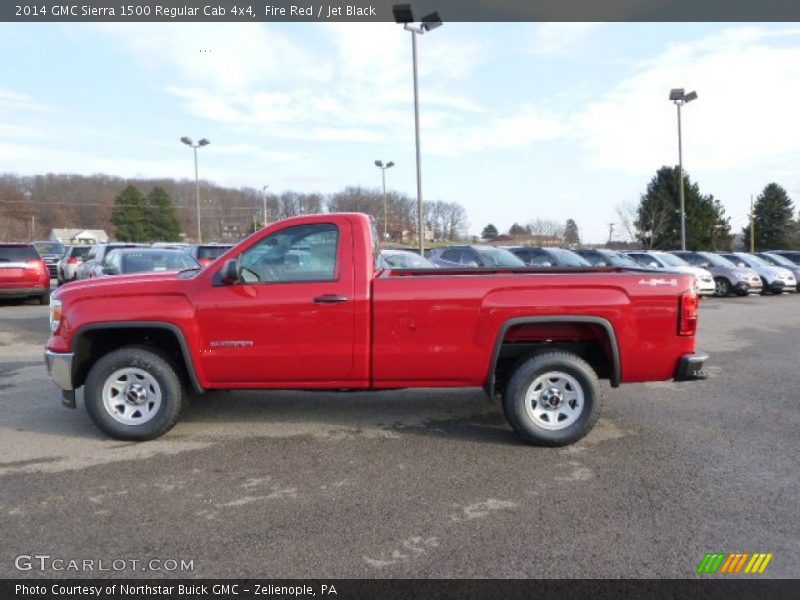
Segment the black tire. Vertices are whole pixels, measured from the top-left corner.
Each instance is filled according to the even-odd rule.
[[[726,297],[730,294],[731,290],[731,284],[726,278],[722,277],[718,277],[714,279],[715,283],[715,290],[714,295],[717,297]]]
[[[84,400],[88,414],[98,428],[114,439],[141,441],[157,438],[171,429],[176,423],[186,403],[183,387],[174,367],[168,359],[152,349],[134,346],[129,346],[110,352],[97,361],[90,369],[84,386]],[[128,367],[140,369],[148,374],[157,382],[161,392],[161,405],[149,421],[136,425],[122,423],[115,419],[105,407],[102,395],[105,383],[116,371]]]
[[[511,376],[503,398],[505,414],[514,430],[526,441],[535,445],[546,446],[563,446],[576,442],[589,433],[596,423],[600,413],[601,401],[597,377],[592,367],[579,357],[569,352],[555,351],[537,355],[520,363]],[[537,378],[551,370],[566,374],[576,381],[583,395],[583,408],[576,420],[571,424],[560,429],[552,430],[541,426],[529,415],[526,406],[526,393]]]
[[[50,296],[49,294],[45,294],[38,297],[38,301],[40,305],[49,305],[50,303]]]

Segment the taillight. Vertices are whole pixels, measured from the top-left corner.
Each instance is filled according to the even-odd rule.
[[[32,270],[37,272],[41,274],[47,271],[47,266],[43,260],[34,260],[26,262],[26,269]]]
[[[684,293],[680,296],[679,305],[679,320],[678,335],[685,336],[692,336],[696,334],[697,325],[698,295],[693,291]]]

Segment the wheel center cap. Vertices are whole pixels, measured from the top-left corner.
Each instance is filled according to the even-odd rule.
[[[554,410],[560,407],[563,402],[563,394],[561,390],[555,387],[551,387],[542,392],[540,399],[540,403],[544,409]]]
[[[144,404],[147,399],[147,391],[145,387],[140,384],[133,383],[127,386],[125,393],[126,400],[129,404],[138,406]]]

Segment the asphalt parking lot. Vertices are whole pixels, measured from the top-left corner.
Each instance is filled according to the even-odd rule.
[[[47,378],[41,355],[47,332],[47,306],[0,304],[0,577],[42,577],[41,572],[14,570],[14,558],[21,554],[45,554],[66,559],[191,559],[195,568],[190,574],[126,570],[110,575],[219,577],[691,577],[706,552],[774,552],[774,557],[763,578],[800,576],[800,360],[800,296],[705,299],[701,305],[699,346],[712,354],[707,382],[630,385],[607,391],[603,415],[594,432],[575,446],[559,449],[536,448],[519,443],[500,413],[479,391],[405,391],[377,394],[253,392],[215,394],[195,402],[175,429],[160,440],[138,444],[108,440],[92,425],[84,411],[61,408],[58,391]],[[91,576],[95,573],[47,572],[46,576]]]

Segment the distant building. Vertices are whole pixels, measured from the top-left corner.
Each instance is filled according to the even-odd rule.
[[[104,230],[84,229],[51,229],[50,240],[72,245],[87,245],[99,243],[107,243],[109,240],[108,236]]]

